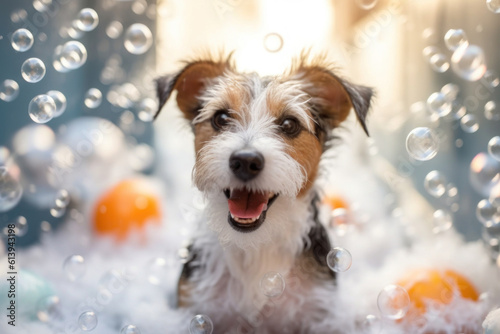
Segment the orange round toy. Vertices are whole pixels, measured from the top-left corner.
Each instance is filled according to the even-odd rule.
[[[409,295],[412,305],[408,314],[410,317],[418,317],[426,312],[426,301],[431,301],[443,305],[448,304],[452,301],[454,297],[460,297],[476,301],[478,300],[478,293],[475,287],[471,284],[467,278],[452,270],[444,270],[440,271],[435,269],[427,269],[418,269],[408,273],[404,278],[400,280],[397,284],[405,288]]]
[[[109,234],[113,235],[119,240],[125,239],[131,231],[141,229],[149,222],[159,224],[161,217],[160,204],[155,191],[151,185],[145,180],[141,179],[128,179],[120,182],[102,195],[96,203],[94,209],[94,227],[96,232],[100,234]]]

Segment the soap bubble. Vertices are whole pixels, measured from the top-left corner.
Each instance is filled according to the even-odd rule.
[[[264,38],[264,47],[266,51],[273,53],[277,52],[281,50],[283,46],[283,38],[277,33],[268,33]]]
[[[433,232],[435,233],[439,233],[448,230],[452,227],[453,223],[453,219],[451,214],[449,212],[439,209],[441,210],[436,210],[433,214],[433,227],[434,225]]]
[[[434,134],[433,131],[426,127],[417,127],[411,131],[408,135],[406,139],[406,147],[407,151],[411,157],[417,160],[424,161],[430,160],[437,154],[438,150],[438,140]]]
[[[484,107],[484,112],[485,116],[488,120],[492,120],[496,121],[500,120],[500,110],[496,108],[496,104],[495,101],[487,101]]]
[[[12,101],[18,96],[19,92],[19,86],[17,82],[13,80],[7,79],[2,82],[2,83],[0,87],[0,99],[6,102],[8,102]]]
[[[488,143],[488,151],[491,156],[497,160],[499,160],[500,162],[500,136],[495,136],[490,139]]]
[[[56,109],[56,105],[53,99],[49,96],[45,94],[42,94],[35,97],[30,101],[29,105],[28,110],[30,117],[34,122],[42,124],[47,122],[51,120]]]
[[[450,65],[445,55],[441,53],[437,53],[437,54],[432,55],[429,61],[430,64],[434,71],[435,71],[439,73],[443,73],[447,71],[449,69]]]
[[[455,100],[455,101],[452,102],[452,109],[450,113],[450,116],[455,120],[459,120],[465,115],[467,110],[466,109],[461,103]]]
[[[444,94],[440,92],[435,92],[431,94],[427,100],[427,105],[430,110],[435,113],[440,117],[446,116],[450,113],[452,108],[452,104]]]
[[[461,29],[451,29],[449,30],[448,30],[444,37],[444,41],[447,47],[450,51],[455,51],[458,47],[465,46],[465,47],[469,45],[465,32]]]
[[[147,7],[147,3],[146,0],[135,0],[132,5],[132,10],[135,14],[140,15],[144,14],[145,11]]]
[[[125,34],[125,38],[124,45],[128,52],[138,55],[143,54],[149,50],[153,42],[153,37],[151,32],[148,27],[143,24],[137,23],[130,26],[127,30]]]
[[[65,207],[69,204],[70,200],[70,196],[68,191],[64,189],[60,189],[57,193],[55,198],[55,202],[56,206],[61,207]]]
[[[339,247],[335,247],[327,254],[326,259],[327,264],[330,269],[335,272],[344,272],[348,270],[351,266],[352,262],[352,257],[349,251],[343,248]]]
[[[102,101],[102,94],[100,90],[96,88],[90,88],[86,93],[84,102],[87,107],[91,109],[95,109],[95,108],[99,107]]]
[[[500,13],[500,0],[488,0],[486,1],[487,7],[491,12],[496,13]]]
[[[142,100],[139,106],[139,109],[138,118],[144,122],[149,122],[153,121],[154,117],[155,116],[157,112],[157,108],[158,108],[156,103],[153,99],[149,98],[145,98],[147,99]]]
[[[22,28],[17,30],[12,34],[11,39],[11,44],[15,51],[24,52],[29,50],[32,46],[34,42],[34,38],[31,32],[24,28]]]
[[[67,105],[67,101],[65,95],[59,91],[53,90],[46,92],[46,94],[54,100],[56,108],[53,114],[53,117],[58,117],[63,114],[66,109]]]
[[[213,324],[211,319],[206,315],[195,315],[191,320],[189,326],[189,330],[190,334],[211,334],[213,331]]]
[[[433,170],[426,175],[424,182],[424,186],[428,193],[434,197],[438,198],[440,197],[445,193],[446,189],[446,179],[442,173],[436,170]]]
[[[484,75],[483,78],[483,79],[491,88],[495,88],[496,87],[500,84],[500,80],[498,76],[496,74],[489,70],[487,70]]]
[[[480,79],[485,74],[486,68],[483,50],[479,46],[473,45],[463,45],[458,48],[454,52],[451,59],[452,67],[453,71],[462,78],[471,81],[476,81]]]
[[[484,196],[489,196],[491,189],[495,186],[500,183],[500,162],[492,157],[488,154],[481,152],[476,155],[472,160],[470,166],[470,182],[473,187],[476,191]]]
[[[141,334],[141,331],[136,326],[132,325],[127,325],[121,329],[120,334]]]
[[[48,10],[50,5],[52,4],[52,0],[34,0],[33,3],[33,7],[39,12],[44,12]]]
[[[87,32],[94,30],[97,26],[99,22],[99,18],[95,10],[91,8],[83,8],[79,13],[77,17],[76,23],[76,27],[81,30]]]
[[[13,176],[5,166],[0,166],[0,212],[4,212],[8,211],[17,205],[19,202],[23,193],[23,190],[19,182]]]
[[[410,306],[410,298],[407,292],[403,287],[396,285],[388,285],[380,292],[377,299],[377,303],[379,310],[384,317],[395,320],[403,318],[406,314]]]
[[[373,8],[374,8],[378,1],[379,0],[356,0],[356,4],[361,8],[365,10],[369,10]]]
[[[468,133],[472,133],[476,132],[479,128],[479,124],[477,121],[475,116],[471,114],[466,114],[461,118],[460,123],[462,130]]]
[[[430,62],[430,59],[435,55],[439,54],[440,52],[440,51],[437,47],[433,46],[428,46],[423,49],[422,53],[425,59],[429,62]]]
[[[106,29],[106,33],[109,38],[113,39],[117,39],[121,34],[123,30],[123,25],[118,21],[112,21],[108,26]]]
[[[27,221],[27,220],[24,216],[20,216],[18,217],[17,217],[14,223],[15,227],[15,232],[16,236],[21,237],[25,236],[26,235],[29,228]]]
[[[58,51],[57,58],[63,67],[68,70],[73,70],[79,68],[84,65],[87,59],[87,51],[84,45],[77,41],[69,41],[62,46]]]
[[[95,329],[98,323],[97,315],[92,311],[88,311],[83,313],[79,316],[78,322],[80,327],[83,331],[91,331]]]
[[[66,207],[60,207],[56,205],[50,209],[50,214],[55,218],[59,218],[63,216],[66,212]]]
[[[495,206],[487,199],[483,199],[477,204],[476,211],[476,216],[479,221],[487,228],[497,227],[500,223],[500,216],[499,207]]]
[[[42,298],[37,305],[37,316],[40,321],[46,323],[52,321],[60,315],[60,299],[56,296],[48,296]]]
[[[76,281],[80,279],[85,275],[86,269],[85,259],[80,255],[72,255],[65,260],[63,264],[63,269],[67,278],[72,282]]]
[[[267,273],[261,278],[260,283],[260,288],[263,294],[268,297],[272,298],[280,296],[283,292],[285,288],[285,281],[281,274],[277,272],[271,272],[273,271]]]
[[[29,58],[22,64],[21,69],[21,73],[24,80],[30,83],[35,83],[41,81],[45,75],[46,71],[45,65],[40,59],[36,58]]]

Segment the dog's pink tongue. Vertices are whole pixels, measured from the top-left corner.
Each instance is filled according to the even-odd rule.
[[[260,215],[267,205],[268,201],[268,193],[259,193],[251,192],[245,189],[238,189],[236,190],[232,190],[230,197],[228,200],[229,209],[233,216],[241,218],[256,218]]]

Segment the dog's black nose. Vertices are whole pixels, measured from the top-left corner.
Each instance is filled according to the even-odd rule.
[[[243,149],[233,153],[230,157],[229,162],[230,169],[232,170],[236,177],[245,182],[250,180],[257,176],[264,167],[264,158],[262,154],[256,151],[247,149]]]

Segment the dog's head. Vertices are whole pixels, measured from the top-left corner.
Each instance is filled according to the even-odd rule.
[[[227,219],[234,232],[251,232],[256,230],[265,222],[267,212],[278,197],[297,198],[307,194],[316,177],[321,156],[325,149],[331,131],[342,123],[353,108],[361,125],[366,132],[365,117],[369,108],[372,92],[370,88],[354,85],[338,77],[322,60],[314,61],[299,60],[287,73],[280,76],[262,78],[255,74],[237,73],[229,59],[218,61],[207,59],[190,62],[177,75],[161,77],[157,80],[158,94],[161,109],[173,91],[177,91],[177,103],[185,118],[190,121],[195,135],[196,162],[193,174],[195,184],[201,191],[224,198]]]

